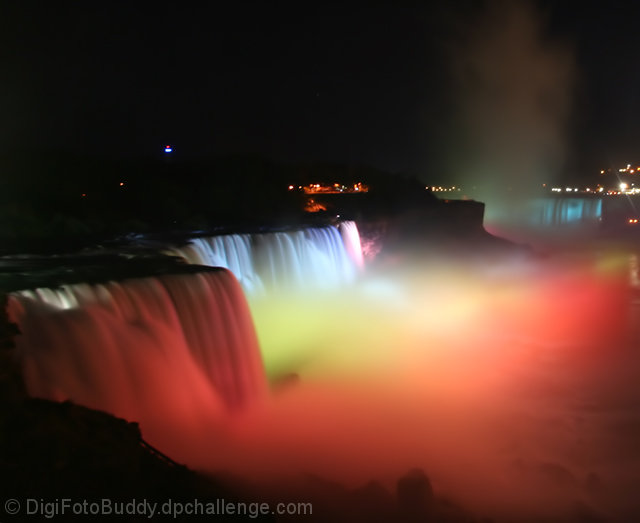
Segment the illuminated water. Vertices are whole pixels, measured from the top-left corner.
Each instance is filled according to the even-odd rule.
[[[252,254],[253,249],[251,236],[247,234],[231,234],[211,237],[195,238],[186,245],[169,252],[172,254],[180,256],[185,259],[188,263],[193,264],[217,267],[222,267],[230,269],[247,292],[260,292],[263,287],[257,272]]]
[[[171,253],[182,257],[190,264],[224,267],[232,271],[249,295],[259,295],[265,291],[278,292],[297,289],[314,290],[335,288],[353,281],[363,262],[358,231],[354,222],[341,222],[337,228],[333,226],[310,228],[295,231],[240,235],[234,234],[192,239],[187,245],[174,249]]]
[[[527,212],[529,216],[529,224],[536,226],[547,226],[574,225],[597,224],[602,217],[602,199],[594,197],[592,198],[540,198],[529,201],[529,208]]]
[[[139,421],[150,441],[163,447],[173,448],[183,432],[199,432],[224,412],[261,400],[265,396],[266,382],[255,331],[248,307],[240,286],[230,272],[220,269],[195,274],[169,275],[95,285],[83,284],[15,293],[10,297],[8,309],[11,318],[20,326],[21,334],[15,341],[23,364],[27,389],[31,395],[62,401],[67,399],[129,419]]]
[[[142,368],[152,346],[159,344],[164,354],[186,354],[185,341],[175,340],[161,313],[148,315],[159,323],[140,329],[140,321],[99,332],[92,307],[76,308],[70,298],[53,297],[72,314],[62,325],[38,313],[29,342],[22,342],[29,380],[37,369],[56,369],[58,358],[69,362],[65,347],[72,346],[72,366],[60,365],[64,388],[31,388],[32,393],[57,398],[81,390],[93,407],[105,398],[124,413],[126,396],[141,393],[133,416],[139,413],[144,436],[175,458],[212,471],[227,471],[251,481],[259,493],[283,498],[297,492],[308,500],[304,479],[312,473],[352,488],[375,478],[391,491],[398,477],[419,466],[429,475],[437,493],[455,500],[474,514],[509,521],[574,521],[592,514],[621,523],[640,513],[635,493],[640,477],[640,391],[637,386],[640,375],[637,324],[638,256],[628,248],[588,246],[579,251],[558,252],[548,257],[488,257],[483,261],[393,258],[394,263],[367,269],[356,282],[329,292],[310,286],[307,292],[255,293],[249,302],[271,391],[256,407],[231,416],[221,406],[220,387],[212,386],[193,356],[176,358],[181,365],[158,363],[160,380],[146,379],[134,389],[111,392],[110,387],[127,379],[126,367]],[[194,333],[207,321],[189,305],[189,294],[196,288],[180,280],[187,301],[180,321],[192,320]],[[184,392],[170,373],[178,372],[195,383]],[[109,339],[106,354],[96,353],[97,332]],[[156,415],[183,427],[166,434]],[[59,340],[49,359],[42,337]],[[272,236],[275,252],[295,253]],[[339,515],[340,504],[323,500],[325,507]],[[303,271],[308,257],[292,257]],[[34,374],[47,385],[51,373]],[[97,292],[80,286],[73,294]],[[126,352],[143,346],[143,354]],[[280,379],[295,373],[299,380]],[[146,311],[147,296],[138,306]],[[136,336],[154,341],[138,343]],[[261,279],[268,286],[278,280]]]
[[[231,462],[223,464],[270,483],[275,475],[315,473],[356,487],[375,477],[392,489],[395,479],[414,466],[424,467],[437,489],[482,514],[511,516],[538,514],[530,520],[572,515],[580,504],[624,522],[627,511],[636,512],[634,486],[640,478],[640,453],[634,440],[640,428],[640,393],[635,384],[640,375],[629,306],[627,254],[614,252],[599,256],[560,257],[551,261],[503,261],[497,271],[461,263],[406,264],[395,272],[385,270],[367,276],[359,286],[332,299],[319,296],[307,301],[284,298],[277,302],[252,304],[267,368],[275,375],[294,370],[300,374],[300,384],[275,396],[268,411],[239,427]]]

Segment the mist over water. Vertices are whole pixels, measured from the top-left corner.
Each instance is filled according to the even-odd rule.
[[[199,470],[233,479],[258,498],[313,501],[317,520],[349,520],[335,495],[309,487],[309,477],[319,477],[352,490],[374,480],[393,493],[397,479],[416,466],[426,472],[438,496],[449,498],[479,518],[492,517],[499,521],[580,521],[589,516],[621,522],[640,512],[635,492],[640,476],[640,452],[637,446],[640,427],[640,367],[634,298],[638,288],[638,256],[632,250],[585,247],[582,251],[560,251],[544,258],[520,253],[497,256],[479,251],[468,257],[382,255],[354,281],[332,289],[305,287],[249,296],[249,304],[271,390],[250,408],[227,411],[211,395],[211,387],[189,388],[197,423],[186,424],[180,408],[166,410],[167,381],[145,379],[146,398],[157,397],[159,404],[149,410],[165,414],[140,420],[143,436],[173,458]],[[200,376],[196,368],[189,367],[192,376]]]
[[[452,66],[454,105],[456,109],[456,132],[450,148],[449,171],[452,178],[458,181],[468,196],[487,203],[487,222],[509,222],[518,216],[521,202],[539,193],[544,183],[550,186],[561,172],[567,151],[567,135],[576,70],[572,47],[567,42],[551,37],[546,29],[544,15],[533,2],[494,0],[479,4],[471,14],[457,20],[455,37],[446,43]]]
[[[266,405],[230,419],[224,432],[209,436],[193,466],[242,478],[263,496],[311,498],[319,508],[339,519],[341,513],[332,497],[308,486],[309,477],[321,477],[353,489],[375,480],[393,493],[397,479],[415,466],[426,471],[438,495],[452,499],[474,514],[509,521],[577,521],[589,516],[624,522],[639,510],[633,493],[640,476],[640,453],[637,449],[640,363],[634,348],[638,339],[632,302],[638,262],[629,251],[586,247],[581,251],[562,251],[545,258],[516,255],[499,258],[479,255],[474,262],[436,257],[402,260],[369,268],[356,284],[332,292],[300,291],[249,300],[272,390]],[[295,373],[297,380],[281,379]]]
[[[446,263],[405,265],[400,272],[369,274],[358,286],[331,297],[294,297],[252,306],[268,370],[299,373],[300,383],[275,394],[265,411],[243,420],[233,444],[241,446],[225,466],[268,484],[314,473],[355,487],[375,478],[392,490],[398,477],[414,466],[425,469],[437,491],[458,501],[478,514],[535,521],[544,518],[571,519],[581,510],[624,519],[624,511],[636,509],[630,492],[638,478],[639,455],[630,428],[638,426],[637,357],[632,351],[625,258],[610,257],[541,263],[514,259],[493,267]]]

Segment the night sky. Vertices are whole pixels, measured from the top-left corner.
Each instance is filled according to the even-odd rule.
[[[233,3],[234,8],[211,2],[205,8],[198,3],[121,3],[8,2],[0,10],[2,78],[0,85],[1,135],[0,154],[16,149],[55,150],[116,156],[154,156],[169,142],[182,157],[191,158],[230,153],[257,153],[283,161],[324,161],[368,165],[395,172],[412,172],[423,177],[456,179],[457,173],[495,153],[515,132],[525,154],[516,147],[520,159],[548,157],[543,167],[555,176],[590,175],[605,167],[640,162],[637,146],[640,135],[639,7],[627,2],[546,2],[529,3],[507,2],[443,2],[408,8],[380,6],[374,8],[322,7],[299,4],[298,10]],[[535,74],[539,70],[540,90],[524,88]],[[483,50],[482,63],[466,59],[478,49]],[[510,41],[524,37],[512,47],[521,51],[509,58]],[[485,125],[469,133],[479,113]],[[545,113],[551,114],[543,123],[530,121]],[[512,100],[501,118],[503,99]],[[501,132],[493,133],[494,113]],[[494,142],[488,145],[481,142],[488,134]],[[482,46],[497,34],[495,45]],[[500,164],[509,170],[509,159]]]

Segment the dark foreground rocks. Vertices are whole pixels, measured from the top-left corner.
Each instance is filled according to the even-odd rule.
[[[12,505],[2,506],[2,521],[28,521],[51,520],[52,513],[57,510],[54,520],[65,521],[72,519],[88,521],[96,519],[105,520],[100,514],[88,515],[74,515],[71,505],[64,506],[65,501],[103,505],[105,498],[114,511],[117,503],[126,511],[135,513],[107,516],[106,520],[123,521],[147,521],[149,514],[139,514],[145,509],[140,503],[175,503],[199,501],[203,512],[207,503],[241,501],[241,497],[218,482],[195,472],[175,462],[146,443],[142,438],[138,425],[101,412],[67,402],[59,403],[38,399],[26,398],[3,406],[0,416],[0,464],[3,504],[10,500],[16,500],[22,508],[18,514],[11,514]],[[243,517],[218,515],[200,516],[219,521],[258,520],[272,520],[270,515],[266,518],[247,515]],[[178,514],[174,521],[192,521],[194,515]]]

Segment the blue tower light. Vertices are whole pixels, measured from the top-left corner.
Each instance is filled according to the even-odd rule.
[[[164,149],[164,152],[166,153],[170,153],[174,150],[173,149],[170,145],[166,145]]]

